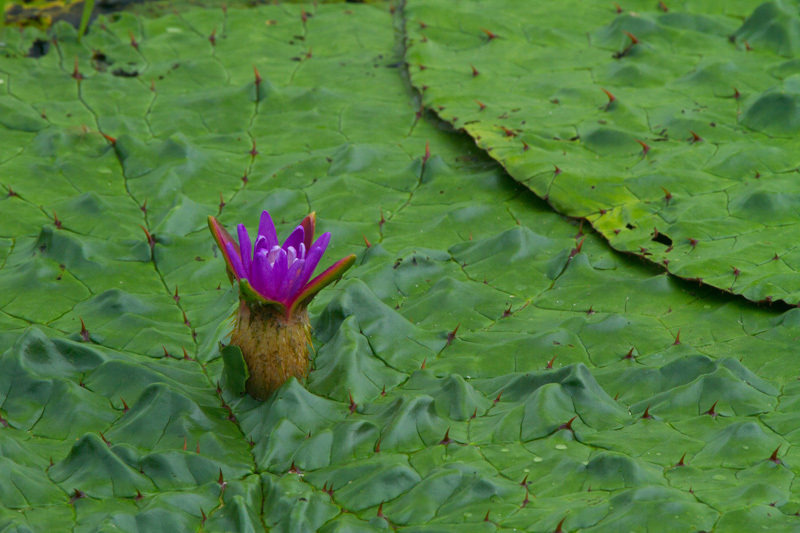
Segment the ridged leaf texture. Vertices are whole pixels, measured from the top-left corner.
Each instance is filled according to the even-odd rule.
[[[544,2],[459,2],[411,0],[407,4],[408,52],[406,56],[414,85],[423,91],[423,103],[456,127],[465,131],[513,176],[564,215],[585,218],[618,250],[639,255],[681,278],[696,280],[756,301],[800,303],[800,260],[796,250],[800,118],[800,73],[797,60],[800,25],[797,2],[779,0],[764,2],[624,2],[566,1],[555,6]]]
[[[794,277],[778,283],[794,218],[774,226],[712,209],[714,198],[790,186],[792,146],[788,114],[779,130],[760,122],[757,100],[776,93],[763,61],[790,63],[792,39],[783,48],[755,22],[794,5],[704,4],[668,5],[669,13],[631,4],[639,16],[594,3],[445,3],[408,1],[405,9],[351,4],[184,10],[149,19],[120,14],[96,20],[78,45],[75,29],[57,23],[50,38],[33,30],[5,30],[0,63],[0,288],[0,529],[11,531],[496,531],[786,531],[798,527],[797,493],[800,310],[776,303],[771,308],[712,288],[713,276],[702,271],[703,283],[683,280],[623,251],[645,238],[653,259],[684,256],[685,269],[713,267],[689,261],[714,243],[709,236],[738,220],[739,234],[755,240],[771,237],[781,261],[770,263],[729,244],[728,256],[753,263],[751,291],[772,282],[790,302]],[[206,225],[211,214],[230,229],[267,209],[283,238],[312,210],[319,230],[333,232],[328,262],[355,252],[356,264],[337,285],[324,289],[310,306],[315,350],[308,383],[291,380],[264,403],[242,394],[245,372],[238,350],[225,344],[238,296]],[[648,242],[646,221],[665,214],[663,185],[700,242],[692,253],[669,226],[657,226],[676,243],[669,253]],[[692,144],[674,134],[659,142],[642,114],[653,104],[652,122],[678,121],[683,104],[697,98],[684,120],[703,122],[717,115],[715,130],[691,126],[705,141]],[[561,172],[545,203],[535,185],[555,161]],[[723,152],[742,176],[718,176],[707,170]],[[679,90],[675,84],[700,61],[717,66]],[[736,100],[725,76],[737,68],[763,76],[741,75]],[[635,228],[611,237],[607,231],[623,213]],[[637,53],[613,58],[631,40],[617,29],[637,34]],[[36,39],[48,52],[37,59],[25,57]],[[627,137],[636,135],[652,147],[646,157]],[[606,110],[601,86],[616,95],[616,107]],[[516,136],[494,136],[497,124],[511,124]],[[491,119],[472,124],[467,104]],[[421,107],[422,103],[470,135],[455,130]],[[595,151],[586,146],[588,123],[597,133]],[[402,62],[407,35],[411,82]],[[622,80],[607,84],[613,65]],[[758,180],[744,172],[764,167]],[[778,19],[791,33],[794,19]]]

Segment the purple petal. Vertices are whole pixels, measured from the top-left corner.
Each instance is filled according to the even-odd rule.
[[[267,239],[262,236],[257,236],[255,244],[254,255],[256,255],[262,251],[269,251],[270,247],[267,244]]]
[[[258,233],[258,235],[266,238],[268,249],[279,244],[277,237],[275,226],[272,219],[267,211],[263,211],[261,215]]]
[[[300,259],[296,261],[290,266],[282,284],[280,292],[280,297],[281,301],[287,301],[292,299],[299,291],[302,286],[302,280],[304,272],[304,266],[305,260]]]
[[[289,247],[293,247],[295,250],[299,249],[299,244],[304,242],[304,230],[302,226],[297,226],[286,240],[282,247],[284,250],[288,250]]]
[[[262,275],[263,294],[267,296],[270,299],[275,299],[275,292],[276,294],[274,279],[274,271],[273,267],[269,263],[265,261],[262,270],[261,277]]]
[[[280,289],[286,276],[288,267],[287,262],[287,254],[283,249],[279,249],[277,258],[272,266],[272,281],[269,289],[272,299],[278,301],[282,301]]]
[[[263,250],[256,254],[253,262],[251,271],[252,275],[252,279],[249,279],[250,284],[253,289],[264,296],[269,298],[269,295],[266,289],[265,281],[267,277],[265,270],[265,265],[269,267],[266,251]]]
[[[311,246],[306,256],[305,266],[302,281],[302,285],[305,285],[311,277],[327,247],[330,241],[331,235],[328,231],[321,235]]]
[[[251,260],[251,256],[252,244],[247,230],[243,224],[239,224],[237,228],[239,240],[239,244],[241,256],[241,262],[245,276],[243,277],[249,277],[252,265]]]
[[[276,246],[269,250],[268,255],[268,259],[270,263],[270,264],[274,264],[280,254],[281,248],[281,247],[276,245]]]
[[[229,242],[226,246],[227,252],[234,270],[234,273],[238,279],[242,279],[247,277],[244,272],[239,254],[236,251],[233,244]]]

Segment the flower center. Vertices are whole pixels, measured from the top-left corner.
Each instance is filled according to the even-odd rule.
[[[287,247],[286,251],[287,259],[287,268],[292,266],[294,262],[301,259],[305,259],[306,252],[304,243],[300,243],[298,249],[292,246]],[[271,267],[273,266],[280,254],[281,246],[274,245],[267,255],[267,259]]]

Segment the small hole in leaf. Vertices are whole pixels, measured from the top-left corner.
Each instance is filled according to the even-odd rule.
[[[673,245],[673,243],[672,239],[668,236],[662,233],[659,233],[650,239],[654,242],[657,242],[665,245],[669,247]]]
[[[35,58],[41,57],[47,54],[49,50],[50,46],[50,40],[35,39],[32,45],[28,52],[28,57]]]
[[[123,77],[137,77],[139,74],[136,69],[129,70],[129,71],[122,68],[118,68],[112,71],[112,76]]]

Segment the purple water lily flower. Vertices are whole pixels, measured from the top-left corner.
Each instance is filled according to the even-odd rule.
[[[239,347],[246,364],[249,376],[245,384],[248,394],[259,399],[265,399],[291,378],[303,379],[307,376],[309,363],[310,323],[306,306],[321,289],[340,278],[355,261],[355,255],[350,255],[335,263],[319,275],[310,279],[330,241],[331,233],[324,233],[314,242],[315,214],[311,213],[292,232],[283,244],[279,243],[274,224],[268,212],[264,211],[261,215],[258,233],[254,243],[243,224],[237,227],[239,241],[234,240],[221,224],[211,215],[208,220],[210,229],[225,260],[229,279],[238,283],[240,304],[234,315],[231,345]]]
[[[209,227],[225,259],[231,281],[235,278],[239,283],[241,296],[246,300],[280,308],[288,317],[300,306],[304,306],[323,288],[339,278],[355,262],[355,255],[348,256],[335,263],[321,274],[310,279],[330,241],[331,233],[325,232],[314,242],[315,213],[311,213],[292,232],[282,245],[278,241],[275,226],[268,212],[262,211],[258,232],[254,244],[244,224],[239,224],[237,230],[239,240],[238,244],[213,216],[209,216]]]

